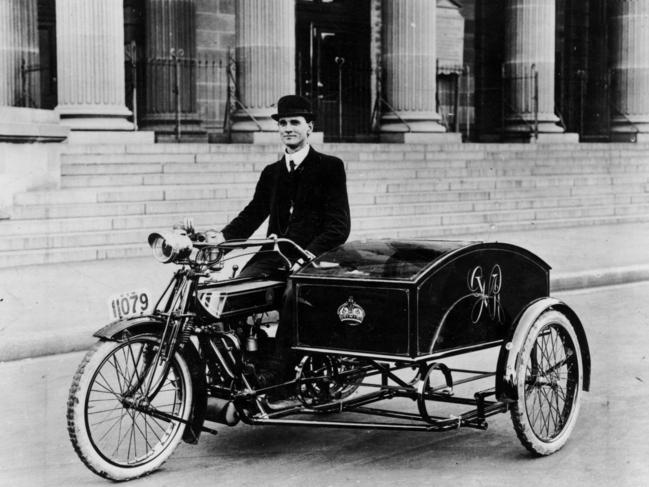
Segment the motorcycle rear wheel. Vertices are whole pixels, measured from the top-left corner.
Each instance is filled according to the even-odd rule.
[[[129,406],[129,401],[143,397],[142,388],[149,373],[155,373],[152,362],[159,344],[158,336],[148,335],[135,335],[124,342],[99,341],[86,355],[79,366],[70,389],[67,412],[68,432],[75,451],[86,466],[97,475],[116,481],[133,479],[150,473],[159,468],[170,456],[181,439],[185,425],[178,421],[169,421],[155,417]],[[157,410],[186,420],[190,415],[192,399],[192,384],[188,364],[177,352],[171,361],[169,371],[161,385],[159,381],[146,401]]]

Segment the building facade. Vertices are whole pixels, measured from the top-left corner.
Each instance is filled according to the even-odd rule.
[[[461,131],[467,140],[494,140],[542,135],[579,134],[582,140],[636,140],[649,130],[649,2],[643,0],[463,0],[35,0],[0,0],[0,111],[18,107],[25,125],[23,139],[60,140],[67,131],[155,131],[159,140],[263,140],[259,135],[276,130],[270,116],[279,95],[296,92],[310,97],[318,110],[317,128],[327,140],[408,140],[404,134],[432,136]],[[16,128],[2,118],[0,139],[17,141]],[[30,135],[30,119],[40,127],[38,136]]]

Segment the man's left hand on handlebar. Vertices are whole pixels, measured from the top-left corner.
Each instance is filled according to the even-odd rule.
[[[187,217],[180,221],[174,224],[172,228],[175,233],[184,234],[189,236],[193,240],[213,245],[217,245],[225,241],[223,234],[219,231],[211,229],[201,232],[197,231],[194,226],[193,218]]]
[[[296,261],[295,261],[291,268],[291,272],[294,272],[300,269],[309,263],[311,261],[301,258],[300,258]]]
[[[201,232],[196,232],[194,235],[194,240],[201,243],[211,245],[217,245],[225,241],[224,237],[222,233],[212,229]]]
[[[207,244],[216,245],[221,243],[225,241],[225,239],[222,233],[212,229],[210,229],[202,233]]]

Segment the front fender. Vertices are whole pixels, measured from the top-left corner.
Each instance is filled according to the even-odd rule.
[[[96,331],[93,335],[98,338],[112,340],[119,340],[123,339],[124,331],[129,330],[126,335],[130,335],[147,331],[161,333],[164,327],[165,323],[164,319],[159,316],[149,314],[126,318],[119,319],[108,324]]]
[[[192,379],[193,392],[192,409],[189,419],[189,423],[186,427],[183,436],[183,440],[188,443],[197,443],[205,417],[207,402],[207,395],[205,375],[205,367],[200,354],[191,340],[185,343],[180,352],[188,365]],[[125,318],[112,322],[95,332],[93,336],[106,340],[122,341],[127,340],[130,336],[143,333],[162,335],[166,321],[163,317],[155,315],[142,315],[134,317]]]
[[[501,401],[511,402],[517,400],[517,371],[520,358],[519,353],[530,329],[542,313],[549,310],[556,310],[562,312],[570,321],[578,338],[582,356],[583,372],[583,390],[588,391],[590,387],[590,381],[591,363],[589,347],[583,325],[574,311],[567,305],[556,298],[546,297],[537,300],[528,305],[514,321],[510,336],[501,347],[498,359],[496,375],[496,397]]]

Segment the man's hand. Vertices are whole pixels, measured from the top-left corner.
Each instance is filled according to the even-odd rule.
[[[181,221],[175,223],[172,228],[175,234],[177,233],[189,235],[195,233],[193,222],[193,217],[186,217]]]
[[[212,229],[210,229],[202,233],[204,234],[206,244],[216,245],[221,243],[225,241],[225,239],[222,233]]]
[[[292,265],[291,270],[291,272],[294,272],[300,269],[308,263],[307,261],[302,258],[300,258]]]

